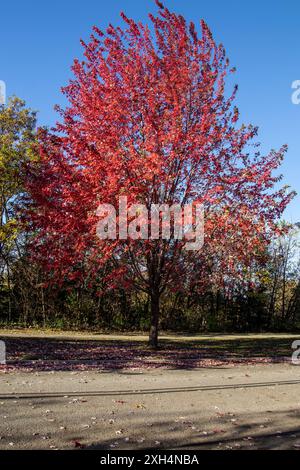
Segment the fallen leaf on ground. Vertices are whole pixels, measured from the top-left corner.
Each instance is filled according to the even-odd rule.
[[[75,448],[84,448],[85,446],[85,445],[76,440],[75,439],[74,444]]]

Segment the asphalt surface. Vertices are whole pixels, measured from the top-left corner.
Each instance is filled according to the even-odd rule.
[[[150,449],[300,449],[300,367],[288,363],[284,364],[249,365],[234,367],[205,368],[189,370],[140,370],[108,372],[86,371],[20,372],[0,373],[0,449]]]

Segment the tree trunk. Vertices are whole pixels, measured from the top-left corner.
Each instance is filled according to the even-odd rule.
[[[152,348],[156,349],[158,345],[158,332],[159,312],[160,308],[159,307],[159,295],[158,291],[151,293],[151,324],[149,336],[149,346]]]

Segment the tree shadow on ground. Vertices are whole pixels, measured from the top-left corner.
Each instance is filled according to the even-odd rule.
[[[272,416],[267,425],[261,413],[244,414],[239,416],[238,422],[228,428],[228,422],[233,415],[225,413],[222,418],[196,421],[194,414],[186,418],[176,427],[173,420],[163,420],[152,427],[154,437],[143,442],[136,436],[142,436],[146,433],[143,423],[135,423],[134,434],[126,433],[126,442],[122,439],[109,439],[83,447],[91,450],[128,449],[151,450],[155,449],[190,450],[277,450],[300,449],[300,437],[299,410],[273,412]],[[288,415],[290,422],[295,419],[295,424],[283,425]]]
[[[293,339],[276,337],[264,338],[255,338],[221,339],[206,338],[199,340],[194,339],[183,342],[176,340],[169,340],[165,338],[161,340],[159,349],[154,351],[148,348],[144,341],[112,340],[90,340],[76,339],[72,340],[64,338],[60,339],[46,338],[1,336],[6,343],[7,357],[7,368],[13,368],[37,370],[82,370],[93,369],[107,371],[145,368],[146,369],[166,368],[173,369],[190,369],[204,367],[225,367],[234,364],[246,364],[282,362],[284,357],[290,357],[292,351],[291,346]]]

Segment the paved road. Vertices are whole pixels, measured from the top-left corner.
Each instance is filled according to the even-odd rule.
[[[0,373],[0,449],[70,449],[82,446],[88,448],[111,449],[154,448],[189,449],[257,449],[295,449],[300,448],[300,367],[289,364],[277,364],[225,368],[185,370],[171,370],[111,372],[70,372]]]

